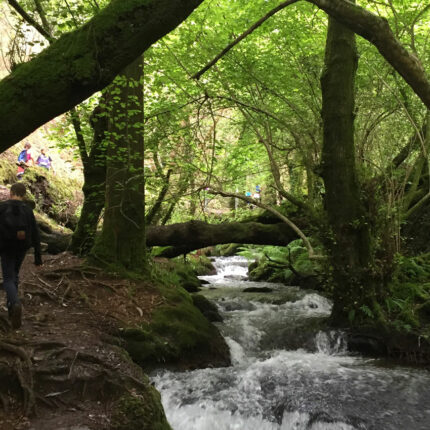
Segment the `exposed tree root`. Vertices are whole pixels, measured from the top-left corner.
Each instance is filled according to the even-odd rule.
[[[0,357],[4,356],[5,360],[0,360],[0,374],[3,370],[10,375],[9,382],[0,386],[0,405],[6,413],[10,408],[11,394],[5,385],[11,387],[15,384],[21,393],[22,412],[26,416],[31,416],[37,414],[37,405],[43,408],[55,409],[72,405],[75,407],[78,402],[84,399],[105,399],[113,398],[120,393],[133,389],[148,389],[147,384],[134,376],[121,370],[121,366],[109,362],[113,353],[104,356],[100,356],[88,351],[76,350],[60,342],[43,341],[21,342],[21,346],[0,340]]]
[[[34,412],[35,412],[35,397],[33,387],[34,386],[33,379],[33,374],[32,363],[29,356],[23,348],[1,341],[0,342],[0,351],[2,350],[17,356],[11,367],[15,373],[23,394],[23,409],[26,416]],[[2,393],[3,397],[6,394]]]

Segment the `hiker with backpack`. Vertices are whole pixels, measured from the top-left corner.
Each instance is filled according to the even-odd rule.
[[[10,199],[0,203],[0,252],[3,280],[3,287],[6,293],[6,299],[9,317],[13,328],[17,330],[21,325],[22,307],[18,295],[19,274],[20,268],[27,252],[30,247],[34,247],[34,262],[37,266],[42,265],[40,239],[39,231],[36,222],[32,208],[24,201],[26,190],[25,185],[21,183],[16,183],[11,186],[10,193]]]

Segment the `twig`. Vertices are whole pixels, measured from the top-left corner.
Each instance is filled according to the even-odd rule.
[[[26,281],[25,280],[24,285],[29,285],[40,289],[46,293],[48,297],[52,300],[55,300],[56,296],[53,292],[45,288],[38,284],[32,282]],[[34,295],[37,292],[33,292]]]
[[[51,285],[47,282],[42,279],[42,278],[38,276],[37,279],[46,286],[50,288],[52,290],[54,289],[52,285]]]
[[[78,350],[75,354],[74,358],[71,364],[67,378],[67,379],[71,379],[71,376],[73,371],[73,367],[77,358],[79,354],[79,352]]]
[[[64,303],[64,299],[65,299],[70,289],[71,289],[72,283],[69,283],[69,284],[66,289],[62,297],[61,298],[60,303],[62,304]]]
[[[55,289],[56,290],[58,289],[63,282],[65,278],[65,275],[62,275],[62,276]]]

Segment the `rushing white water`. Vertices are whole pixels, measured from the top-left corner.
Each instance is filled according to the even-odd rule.
[[[258,283],[259,287],[271,288],[274,292],[261,294],[242,292],[245,287],[257,284],[243,281],[246,276],[246,261],[239,257],[216,259],[217,275],[204,278],[209,280],[207,295],[215,300],[225,320],[219,326],[230,348],[233,366],[227,368],[207,369],[176,373],[164,371],[153,376],[153,381],[161,393],[165,411],[174,430],[413,430],[430,430],[430,374],[425,371],[398,367],[388,368],[377,366],[376,362],[347,354],[342,333],[320,330],[321,321],[330,314],[330,301],[314,293],[307,294],[297,289],[268,283]],[[284,302],[286,296],[292,301]]]

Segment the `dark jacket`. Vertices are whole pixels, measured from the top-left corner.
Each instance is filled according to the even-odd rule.
[[[9,205],[18,205],[22,207],[30,232],[30,241],[23,247],[17,240],[10,241],[6,241],[0,237],[0,252],[10,255],[25,251],[32,246],[34,249],[35,265],[42,265],[41,252],[40,235],[33,211],[29,204],[24,201],[10,199],[6,201],[0,202],[0,223],[2,218],[2,214]]]

